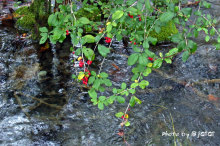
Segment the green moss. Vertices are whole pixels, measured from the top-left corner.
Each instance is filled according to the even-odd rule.
[[[175,25],[173,21],[169,21],[171,22],[168,22],[166,26],[162,26],[161,29],[160,33],[156,33],[155,31],[151,31],[149,35],[155,38],[157,38],[158,43],[159,42],[167,41],[171,40],[168,38],[174,34],[178,33],[178,30]]]
[[[35,19],[35,15],[32,13],[31,12],[29,8],[30,7],[24,6],[26,7],[22,7],[16,10],[14,14],[15,18],[19,18],[18,19],[16,22],[16,26],[23,29],[24,30],[31,30],[36,22]]]

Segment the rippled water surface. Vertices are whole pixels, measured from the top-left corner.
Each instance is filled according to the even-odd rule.
[[[75,70],[71,62],[72,56],[69,50],[70,45],[67,40],[63,45],[59,44],[55,46],[50,45],[49,49],[44,50],[36,43],[30,40],[23,40],[17,37],[17,33],[14,29],[5,27],[0,27],[0,145],[39,145],[46,146],[55,145],[76,146],[81,145],[85,146],[106,145],[125,145],[122,138],[118,135],[121,119],[115,118],[114,114],[118,111],[125,111],[127,104],[113,104],[101,111],[91,103],[86,89],[71,79],[71,75]],[[220,142],[220,91],[219,82],[203,82],[207,80],[220,79],[220,52],[209,44],[204,44],[201,34],[198,42],[199,46],[198,50],[194,55],[190,56],[186,63],[181,62],[181,55],[176,57],[172,65],[164,64],[162,68],[158,70],[154,70],[152,74],[146,78],[150,83],[149,87],[145,90],[138,90],[136,96],[142,100],[142,104],[130,109],[129,113],[131,124],[130,128],[125,128],[126,140],[130,145],[140,146],[145,145],[173,145],[174,137],[170,135],[174,130],[178,134],[175,138],[178,145],[196,145],[200,146],[204,145],[217,146]],[[115,42],[113,45],[113,53],[108,57],[103,65],[103,71],[109,73],[114,86],[119,86],[123,82],[128,82],[132,74],[126,64],[127,59],[125,55],[128,55],[121,42]],[[212,10],[207,11],[219,19],[219,14],[220,4],[218,0],[209,1],[214,5]],[[172,45],[160,45],[153,48],[157,52],[164,51],[172,47]],[[116,71],[112,64],[117,65],[121,71]],[[98,58],[94,64],[100,63],[102,58]],[[93,65],[92,70],[98,70]],[[110,95],[107,89],[106,96]]]

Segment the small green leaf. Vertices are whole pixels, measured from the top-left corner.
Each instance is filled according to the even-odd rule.
[[[125,124],[125,126],[130,126],[130,122],[128,120]]]
[[[105,96],[100,96],[99,98],[99,102],[104,102],[106,98]]]
[[[100,54],[104,57],[106,57],[109,52],[110,54],[110,49],[102,45],[98,45],[98,50]]]
[[[136,88],[138,85],[138,83],[132,83],[131,86],[131,88]]]
[[[158,59],[154,61],[153,66],[155,68],[160,68],[162,64],[163,60],[162,59]]]
[[[124,13],[123,11],[119,10],[118,10],[112,15],[112,19],[115,20],[116,20],[122,17]]]
[[[187,62],[186,61],[189,57],[190,53],[187,51],[186,51],[182,54],[182,58],[183,62]]]
[[[84,47],[82,50],[85,56],[88,60],[94,60],[95,56],[95,54],[93,50],[89,48]]]
[[[137,61],[139,57],[139,54],[137,53],[133,53],[135,54],[130,55],[128,59],[128,65],[134,65]]]
[[[125,114],[123,112],[119,112],[114,115],[119,118],[120,118]]]
[[[81,38],[85,39],[85,42],[90,43],[94,43],[95,41],[95,37],[91,35],[86,35]]]
[[[44,44],[46,41],[48,37],[48,34],[46,33],[41,33],[42,38],[41,38],[39,43],[42,44]]]
[[[132,108],[135,104],[135,98],[132,96],[129,102],[129,103]]]
[[[136,103],[141,104],[143,102],[135,96],[134,96]]]
[[[45,27],[41,27],[39,28],[40,32],[47,33],[48,31],[49,30]]]
[[[149,85],[149,82],[145,80],[142,80],[139,84],[140,88],[145,89],[145,87]]]
[[[108,76],[108,74],[104,72],[101,72],[100,74],[101,78],[107,78]]]
[[[117,93],[117,89],[115,88],[113,88],[112,91],[115,95]]]
[[[81,17],[79,20],[80,23],[85,24],[89,24],[90,22],[90,20],[89,19],[85,17]]]
[[[121,85],[121,89],[126,89],[126,85],[127,87],[126,83],[123,82]]]
[[[171,64],[172,62],[173,61],[169,58],[166,58],[163,60],[167,61],[165,62]]]
[[[104,108],[104,104],[101,102],[98,103],[98,108],[101,110],[105,109]]]
[[[91,76],[90,78],[89,76],[88,84],[92,85],[91,84],[95,81],[95,76]]]
[[[207,43],[210,39],[210,36],[208,34],[205,38],[205,40]]]
[[[152,69],[148,67],[148,68],[144,70],[143,74],[144,76],[148,76],[152,71]]]
[[[123,97],[119,96],[117,96],[116,99],[119,103],[124,103],[125,101],[125,99]]]
[[[101,80],[100,79],[96,79],[94,82],[93,86],[91,86],[97,90],[99,89],[100,84]]]
[[[97,94],[94,88],[90,89],[88,92],[90,97],[93,98],[97,98]]]
[[[132,94],[135,94],[136,90],[135,89],[131,89],[128,91]]]
[[[172,20],[173,16],[174,18],[174,13],[169,11],[164,13],[160,16],[160,21],[163,22],[167,22],[171,20]]]

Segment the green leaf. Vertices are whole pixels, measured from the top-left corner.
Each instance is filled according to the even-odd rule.
[[[113,25],[109,24],[106,29],[107,32],[111,32],[112,28],[112,26]]]
[[[115,20],[116,20],[122,17],[124,13],[123,11],[119,10],[118,10],[112,15],[112,19]]]
[[[152,7],[149,0],[145,0],[145,5],[148,10],[151,10]]]
[[[81,17],[79,20],[80,23],[85,24],[89,24],[90,22],[90,20],[89,19],[85,17]]]
[[[101,102],[98,103],[98,108],[101,110],[105,109],[104,108],[104,104]]]
[[[95,56],[94,58],[95,54],[94,51],[92,49],[84,47],[82,50],[82,51],[87,59],[90,60],[94,60]]]
[[[166,58],[163,60],[167,61],[165,62],[171,64],[172,62],[173,61],[169,58]]]
[[[113,88],[112,91],[115,95],[117,93],[117,89],[115,88]]]
[[[139,64],[144,65],[142,66],[146,66],[148,62],[148,60],[142,53],[139,58]]]
[[[93,86],[92,87],[96,89],[97,91],[100,85],[101,81],[100,79],[96,79],[94,82]]]
[[[42,44],[44,44],[46,41],[48,37],[48,34],[46,33],[41,33],[41,37],[42,36],[39,43]]]
[[[107,78],[108,76],[108,74],[104,72],[101,72],[100,74],[101,78]]]
[[[90,43],[94,43],[95,41],[95,37],[91,35],[86,35],[82,38],[85,39],[85,42]]]
[[[119,96],[117,96],[116,99],[119,103],[124,103],[125,101],[125,99],[123,97]]]
[[[135,98],[132,96],[129,102],[129,103],[132,108],[135,104]]]
[[[55,14],[51,14],[48,19],[48,25],[51,26],[56,26],[58,23],[57,16]]]
[[[163,22],[167,22],[171,20],[172,20],[173,16],[174,18],[174,13],[169,11],[164,13],[160,16],[160,21]]]
[[[93,106],[94,105],[98,104],[97,98],[92,98],[91,101],[93,102]]]
[[[163,60],[162,59],[158,59],[154,61],[153,66],[155,68],[160,68],[162,64]]]
[[[97,94],[94,88],[90,89],[88,92],[90,97],[93,98],[97,98]]]
[[[130,122],[128,120],[125,124],[125,126],[130,126]]]
[[[90,78],[89,76],[88,84],[92,85],[91,84],[95,81],[95,76],[91,76]]]
[[[132,94],[135,94],[136,90],[135,89],[131,89],[128,91]]]
[[[187,62],[186,61],[189,57],[190,53],[187,51],[186,51],[182,54],[182,58],[183,62]]]
[[[48,31],[49,30],[45,27],[41,27],[39,28],[40,32],[47,33]]]
[[[123,112],[119,112],[114,115],[119,118],[120,118],[125,114]]]
[[[91,71],[91,75],[96,76],[96,72],[95,71]]]
[[[208,34],[205,38],[205,40],[207,43],[210,39],[210,36]]]
[[[111,87],[112,86],[112,82],[108,79],[104,79],[104,83],[106,86]]]
[[[57,3],[62,3],[64,1],[62,0],[56,0]]]
[[[106,97],[104,96],[100,96],[99,98],[99,102],[104,102],[106,99]]]
[[[213,36],[215,35],[215,29],[213,27],[210,31],[210,35]]]
[[[144,76],[148,76],[152,71],[152,69],[150,68],[148,68],[144,70],[143,74]]]
[[[154,45],[156,45],[157,41],[157,38],[149,37],[148,36],[148,40]]]
[[[126,83],[123,82],[121,85],[121,89],[126,89],[126,85],[127,87]]]
[[[143,43],[143,45],[144,49],[148,49],[149,48],[149,44],[148,40],[145,40]]]
[[[135,54],[130,55],[128,59],[128,65],[134,65],[137,61],[139,57],[139,54],[137,53],[133,53]]]
[[[98,50],[100,54],[104,57],[106,57],[109,52],[110,54],[110,49],[102,45],[98,45]]]
[[[149,82],[145,80],[142,80],[139,84],[140,88],[145,89],[145,87],[149,85]]]
[[[138,83],[132,83],[131,86],[131,88],[136,88],[138,85]]]
[[[141,104],[143,102],[141,100],[134,96],[136,103]]]

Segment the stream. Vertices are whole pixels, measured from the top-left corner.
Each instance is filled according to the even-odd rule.
[[[70,46],[70,39],[65,40],[63,44],[49,45],[46,47],[26,38],[22,39],[20,34],[13,28],[0,26],[0,145],[5,146],[33,146],[37,145],[44,146],[95,146],[126,145],[122,137],[118,135],[122,119],[114,117],[116,112],[125,111],[127,104],[114,103],[103,110],[99,110],[97,106],[93,106],[87,93],[87,89],[72,79],[72,75],[75,69],[72,62],[73,56],[69,50]],[[197,40],[198,46],[196,53],[190,56],[186,63],[182,62],[181,55],[176,56],[171,65],[163,63],[163,67],[152,72],[146,79],[151,83],[145,90],[137,90],[136,95],[142,102],[142,104],[133,106],[128,113],[131,125],[125,128],[125,138],[128,144],[132,146],[143,146],[147,145],[158,146],[172,146],[175,138],[177,145],[216,146],[220,145],[220,82],[210,82],[220,78],[220,51],[215,50],[211,43],[204,43],[204,35],[200,35]],[[108,73],[110,78],[113,82],[113,86],[120,87],[121,82],[131,83],[130,80],[132,76],[131,67],[127,65],[127,52],[124,48],[123,43],[115,41],[112,46],[113,52],[106,59],[103,65],[103,71]],[[213,7],[205,12],[209,13],[217,18],[218,24],[217,28],[220,28],[220,0],[209,0]],[[161,44],[150,48],[157,53],[164,52],[173,47],[173,44],[165,45]],[[102,57],[97,57],[97,61],[93,63],[98,64],[102,61]],[[93,64],[90,69],[98,71],[98,68]],[[102,94],[108,96],[112,94],[108,90]],[[111,64],[117,65],[120,69],[118,72]],[[175,130],[176,136],[172,135]],[[126,100],[128,103],[129,99],[127,96]]]

